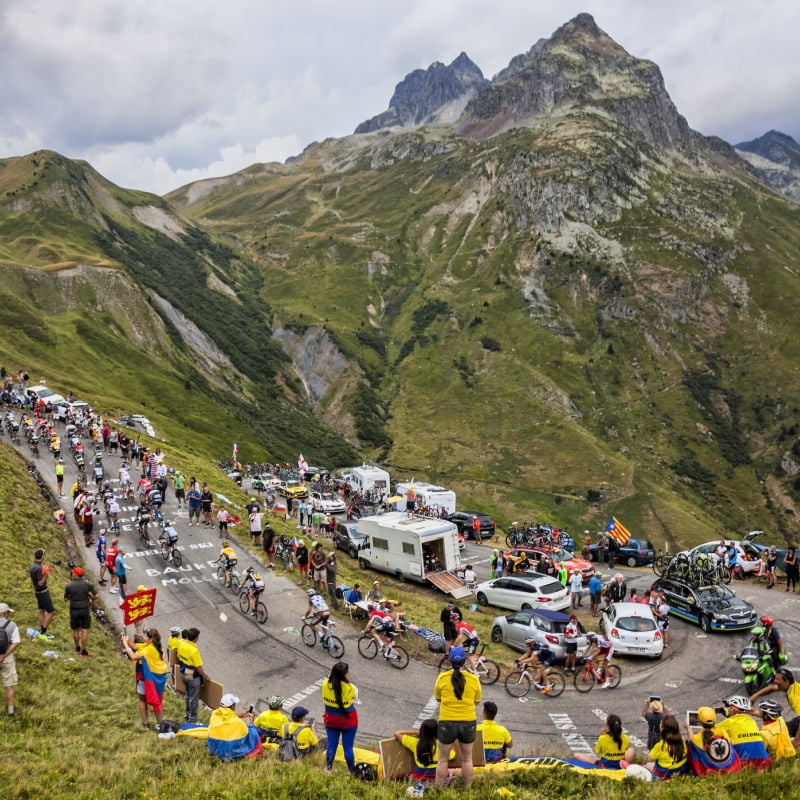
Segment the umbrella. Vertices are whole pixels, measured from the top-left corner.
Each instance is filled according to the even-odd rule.
[[[402,501],[403,497],[399,495],[395,495],[387,499],[388,504],[389,503],[394,503]]]

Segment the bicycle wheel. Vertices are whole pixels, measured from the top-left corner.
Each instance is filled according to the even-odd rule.
[[[232,571],[230,581],[230,589],[235,592],[240,588],[240,581],[237,575]]]
[[[166,541],[162,541],[161,544],[161,555],[165,560],[168,559],[168,549]]]
[[[256,621],[260,624],[264,625],[268,618],[268,610],[266,606],[262,601],[258,601],[255,608],[256,614]]]
[[[345,652],[343,643],[337,636],[329,635],[324,643],[324,647],[332,658],[338,660],[342,658]]]
[[[402,647],[398,645],[392,645],[392,654],[388,657],[386,659],[390,664],[393,667],[397,669],[403,669],[407,667],[409,663],[409,656],[406,650]]]
[[[316,643],[317,639],[317,635],[311,626],[307,624],[303,624],[301,631],[301,637],[304,644],[308,647],[313,647]]]
[[[606,680],[609,684],[610,688],[616,688],[619,684],[621,680],[621,669],[616,665],[606,665]]]
[[[482,685],[491,685],[497,682],[500,676],[500,667],[496,662],[484,659],[478,666],[476,670],[476,674],[479,680]]]
[[[240,592],[239,597],[239,605],[241,612],[247,614],[250,610],[250,598],[246,588]]]
[[[506,536],[505,543],[510,548],[516,547],[517,541],[517,533],[511,533]]]
[[[374,659],[378,653],[378,646],[374,638],[370,636],[363,636],[358,639],[357,648],[361,656],[367,659]]]
[[[584,669],[575,673],[574,680],[574,685],[577,691],[584,693],[591,691],[595,683],[595,676],[591,669]]]
[[[181,553],[178,549],[177,546],[173,546],[172,557],[173,555],[173,562],[176,567],[180,567],[182,563],[182,557]]]
[[[226,581],[225,576],[225,572],[224,567],[220,566],[217,569],[217,578],[219,583],[224,586]]]
[[[546,671],[548,682],[552,687],[544,694],[549,698],[559,697],[564,692],[566,685],[566,680],[565,676],[560,670],[548,668]]]
[[[516,671],[508,675],[504,683],[507,693],[511,696],[517,698],[526,697],[530,691],[531,681],[526,672]]]
[[[438,667],[439,672],[446,671],[452,668],[452,665],[449,659],[449,655],[444,655],[440,661]]]
[[[721,565],[718,569],[718,573],[720,581],[725,584],[729,584],[732,578],[731,571],[727,566]]]
[[[661,577],[665,571],[665,566],[662,557],[657,556],[652,563],[651,566],[654,573],[657,577]]]

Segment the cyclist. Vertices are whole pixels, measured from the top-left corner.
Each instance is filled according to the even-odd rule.
[[[170,521],[165,521],[165,526],[159,539],[166,541],[168,557],[169,562],[173,562],[173,550],[177,544],[179,536],[177,532]]]
[[[530,665],[536,688],[545,692],[550,690],[552,686],[548,680],[546,669],[554,663],[555,659],[555,655],[552,651],[546,644],[542,644],[534,639],[528,639],[525,643],[529,650],[515,663],[521,667]]]
[[[141,537],[149,539],[149,531],[148,526],[152,519],[152,516],[147,505],[143,502],[137,509],[135,520],[137,522],[138,532]]]
[[[265,588],[265,583],[259,574],[255,571],[254,567],[250,566],[246,570],[244,578],[244,588],[249,591],[250,605],[250,609],[253,616],[256,616],[256,605],[260,598]]]
[[[137,487],[139,494],[140,505],[145,505],[149,493],[153,485],[144,473],[138,482]]]
[[[611,660],[614,652],[613,643],[603,635],[599,635],[593,632],[586,633],[587,646],[580,657],[587,657],[592,661],[598,672],[602,677],[602,681],[601,686],[605,688],[611,688],[610,682],[606,681],[605,665]],[[596,650],[592,653],[592,648],[596,646]]]
[[[153,511],[153,515],[156,521],[162,521],[163,517],[160,510],[163,503],[163,497],[160,490],[154,485],[148,494],[148,499]]]
[[[330,610],[324,598],[312,588],[308,588],[306,593],[309,598],[309,603],[304,615],[308,620],[309,625],[322,640],[323,634],[317,627],[320,623],[326,624],[330,615]]]
[[[391,633],[395,628],[395,624],[390,614],[378,607],[373,603],[368,603],[367,607],[369,615],[367,623],[365,627],[362,631],[362,635],[370,634],[376,641],[379,645],[379,649],[383,649],[385,643],[382,637]]]
[[[760,620],[764,627],[764,639],[767,643],[771,652],[773,666],[776,671],[787,661],[782,638],[778,631],[774,626],[774,619],[768,615],[763,615]]]
[[[460,646],[464,648],[467,654],[469,664],[472,670],[476,669],[477,661],[475,654],[480,641],[478,632],[470,625],[463,620],[459,619],[455,624],[458,635],[454,646]]]
[[[127,462],[123,461],[120,466],[118,471],[120,488],[126,499],[130,498],[132,490],[131,485],[131,481]]]
[[[118,500],[112,495],[111,497],[107,498],[105,503],[106,509],[107,522],[110,529],[115,531],[119,531],[119,527],[118,518],[120,510],[120,506]]]
[[[236,554],[227,540],[222,542],[222,549],[214,563],[222,562],[224,567],[225,583],[225,587],[230,587],[230,570],[239,562]]]

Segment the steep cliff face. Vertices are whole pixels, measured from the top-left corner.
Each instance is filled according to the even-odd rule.
[[[425,70],[418,69],[410,73],[397,86],[386,111],[360,124],[355,130],[356,134],[371,132],[383,128],[398,126],[408,127],[433,122],[451,122],[459,117],[466,104],[487,82],[479,68],[463,52],[448,66],[437,61]]]
[[[795,202],[800,203],[800,145],[791,136],[772,130],[757,139],[737,144],[736,148],[739,153],[754,169],[761,178],[774,189]]]

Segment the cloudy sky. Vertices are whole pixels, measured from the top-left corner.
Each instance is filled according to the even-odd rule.
[[[409,71],[440,61],[450,63],[463,49],[489,78],[581,10],[593,14],[599,26],[635,56],[654,60],[661,68],[671,97],[694,129],[736,143],[775,128],[800,139],[800,61],[796,36],[800,28],[800,2],[794,0],[492,0],[255,0],[0,0],[0,158],[45,148],[86,160],[119,185],[162,193],[194,180],[231,173],[258,161],[282,161],[315,140],[350,134],[358,123],[385,109],[396,85]]]

